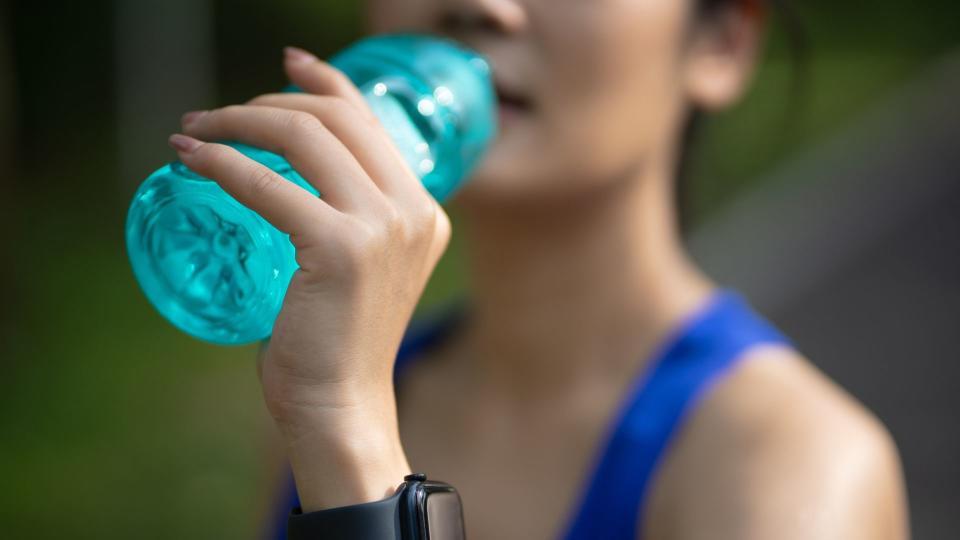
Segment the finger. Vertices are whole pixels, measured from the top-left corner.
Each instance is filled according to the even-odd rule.
[[[273,107],[238,105],[213,110],[199,116],[186,114],[183,121],[185,134],[204,140],[236,140],[283,155],[300,175],[318,190],[325,201],[340,211],[362,213],[367,210],[378,211],[377,200],[384,200],[383,195],[348,149],[319,119],[307,112]]]
[[[336,211],[306,190],[289,181],[231,147],[215,143],[207,143],[182,134],[173,134],[169,140],[170,145],[176,150],[181,161],[190,169],[200,175],[212,179],[239,202],[256,212],[278,229],[292,236],[314,235],[320,231],[329,230]]]
[[[295,47],[285,47],[284,52],[284,68],[291,82],[311,94],[339,96],[358,109],[360,113],[370,120],[376,118],[359,90],[343,72],[306,51]]]
[[[286,93],[262,95],[252,100],[248,104],[304,111],[318,118],[349,150],[371,178],[385,194],[399,201],[416,200],[428,195],[422,184],[412,171],[388,135],[376,124],[358,117],[354,109],[341,98],[337,97]]]

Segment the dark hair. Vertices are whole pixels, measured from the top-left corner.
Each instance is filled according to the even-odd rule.
[[[692,150],[697,140],[706,116],[705,111],[693,109],[687,118],[681,137],[674,192],[675,200],[681,231],[686,234],[691,224],[691,216],[689,212],[691,179],[689,175]],[[770,5],[784,31],[794,69],[791,84],[791,98],[795,99],[802,94],[802,84],[805,79],[803,74],[806,69],[806,37],[803,29],[803,25],[790,0],[753,0]],[[710,17],[722,9],[746,0],[698,0],[699,17]],[[793,107],[785,111],[797,112],[799,108]]]

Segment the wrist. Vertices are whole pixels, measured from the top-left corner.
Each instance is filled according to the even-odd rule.
[[[302,437],[287,449],[303,512],[307,512],[380,500],[392,494],[403,478],[411,471],[398,438],[371,429],[365,432],[336,436],[324,436],[313,434]]]
[[[268,410],[282,433],[289,438],[296,438],[301,432],[330,431],[341,431],[344,424],[349,424],[356,418],[369,417],[377,415],[395,418],[396,401],[391,373],[373,378],[351,377],[350,381],[333,381],[313,380],[301,375],[295,376],[273,366],[262,369],[261,378],[263,397]]]
[[[361,408],[351,407],[305,411],[277,423],[286,444],[286,449],[297,487],[302,509],[306,512],[379,500],[389,496],[411,471],[400,441],[394,406],[371,406]]]

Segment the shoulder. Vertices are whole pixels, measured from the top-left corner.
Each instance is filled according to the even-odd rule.
[[[874,416],[797,353],[783,347],[759,347],[749,351],[735,370],[705,395],[675,439],[657,474],[645,512],[648,536],[658,538],[761,538],[884,539],[899,540],[907,537],[906,510],[899,460],[894,442],[885,428]]]

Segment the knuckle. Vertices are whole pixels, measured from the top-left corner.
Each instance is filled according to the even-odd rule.
[[[342,124],[347,124],[359,122],[365,123],[365,119],[359,116],[357,107],[347,99],[341,96],[334,95],[324,96],[323,102],[319,108],[324,116],[334,122]]]
[[[276,189],[279,185],[279,181],[273,172],[261,166],[252,167],[248,175],[248,183],[251,194],[255,197],[260,197],[268,194]]]
[[[200,146],[193,154],[193,162],[199,165],[203,165],[208,168],[217,165],[226,161],[231,157],[229,148],[222,144],[216,143],[207,143]]]
[[[435,226],[437,219],[437,214],[441,212],[436,202],[430,196],[425,196],[418,199],[413,208],[412,213],[412,220],[420,229],[431,229]]]
[[[339,95],[330,95],[326,97],[326,107],[333,112],[341,114],[348,113],[353,109],[353,105],[344,97]]]
[[[383,214],[384,223],[391,237],[406,246],[413,247],[430,243],[435,233],[437,211],[438,206],[427,196],[426,201],[418,204],[411,209],[406,209],[402,212],[392,207],[390,212]]]
[[[388,204],[380,212],[380,216],[383,229],[386,233],[391,235],[405,232],[405,222],[404,217],[396,207]]]
[[[430,195],[426,195],[420,198],[417,215],[429,221],[434,221],[438,213],[443,213],[437,202]]]
[[[291,130],[295,133],[302,136],[311,136],[325,129],[323,124],[315,115],[302,111],[289,111],[286,115],[286,123]]]
[[[339,259],[349,272],[356,273],[367,267],[369,261],[376,259],[384,244],[382,235],[373,227],[366,224],[360,224],[359,226],[353,227],[349,234],[344,237],[340,247],[340,254]]]

